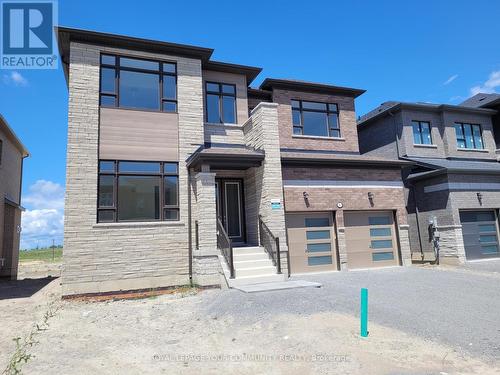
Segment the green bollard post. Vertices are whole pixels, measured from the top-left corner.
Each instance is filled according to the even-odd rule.
[[[367,337],[368,335],[368,291],[366,288],[362,288],[361,291],[361,296],[360,319],[361,337]]]

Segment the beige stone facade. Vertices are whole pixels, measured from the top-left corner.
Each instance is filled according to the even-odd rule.
[[[155,52],[143,50],[133,43],[131,48],[116,47],[110,38],[108,44],[69,41],[68,81],[69,93],[68,138],[65,213],[64,264],[62,272],[63,294],[69,295],[155,288],[192,283],[203,286],[219,286],[224,283],[224,261],[217,246],[217,182],[224,178],[241,180],[245,232],[240,241],[249,247],[262,245],[259,230],[259,218],[279,240],[282,272],[288,274],[288,249],[285,219],[286,212],[328,211],[334,213],[341,267],[348,269],[343,210],[358,211],[381,210],[394,213],[402,265],[409,265],[409,240],[400,167],[388,160],[366,168],[361,162],[343,164],[334,160],[330,166],[316,162],[303,166],[291,166],[282,160],[284,149],[292,149],[307,152],[325,151],[333,158],[337,155],[347,155],[354,160],[360,157],[354,100],[363,90],[330,87],[328,94],[313,91],[276,89],[263,92],[249,100],[247,95],[249,76],[254,68],[230,67],[228,72],[206,70],[207,58]],[[97,223],[98,167],[101,153],[111,160],[122,139],[112,132],[118,128],[124,133],[130,128],[138,135],[119,150],[117,160],[148,160],[149,155],[157,155],[179,163],[179,221]],[[137,113],[141,111],[119,110],[102,112],[99,104],[100,53],[106,53],[154,60],[175,62],[177,67],[177,114]],[[335,103],[339,107],[340,138],[297,136],[292,135],[290,99],[298,99]],[[206,124],[205,82],[229,83],[236,85],[236,110],[237,124]],[[104,117],[107,136],[101,137]],[[308,194],[308,204],[304,202],[304,188]],[[305,186],[294,186],[296,180],[302,181]],[[371,193],[375,197],[371,203],[366,197]],[[157,136],[148,133],[149,126]],[[140,134],[146,135],[142,143]],[[263,102],[256,97],[266,97]],[[346,186],[330,186],[338,183]]]

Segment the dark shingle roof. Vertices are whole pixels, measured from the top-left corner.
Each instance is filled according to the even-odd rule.
[[[483,108],[488,107],[491,105],[495,105],[500,104],[500,94],[492,93],[478,93],[461,103],[462,106],[479,108]]]
[[[435,112],[448,111],[456,111],[472,113],[495,114],[498,112],[487,108],[476,108],[459,105],[439,104],[415,102],[405,102],[389,101],[383,103],[378,107],[359,118],[357,122],[358,126],[363,126],[375,119],[387,115],[392,110],[407,109],[416,110],[437,111]]]
[[[407,178],[411,179],[415,179],[427,177],[438,174],[447,173],[451,173],[484,174],[500,174],[500,163],[495,160],[487,161],[482,161],[458,159],[426,158],[411,157],[405,159],[410,160],[422,167],[431,169],[429,170],[431,171],[412,174]]]
[[[281,79],[267,78],[260,84],[259,88],[263,90],[271,90],[274,88],[279,88],[287,90],[303,91],[308,92],[313,92],[327,94],[337,94],[351,96],[355,98],[363,94],[365,90],[319,83],[292,79]]]

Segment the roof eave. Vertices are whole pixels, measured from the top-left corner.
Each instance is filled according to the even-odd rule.
[[[366,90],[337,86],[330,85],[318,83],[313,83],[288,80],[280,79],[267,78],[260,84],[259,88],[263,90],[268,90],[274,88],[282,89],[286,89],[295,91],[312,92],[328,94],[340,94],[356,98],[366,92]]]
[[[393,168],[401,168],[411,166],[415,164],[414,162],[402,160],[377,160],[355,159],[343,159],[321,158],[302,157],[294,156],[287,156],[281,155],[281,163],[285,165],[352,165],[373,166]]]
[[[0,113],[0,125],[2,129],[7,135],[10,139],[15,145],[21,153],[23,158],[29,157],[30,155],[29,151],[27,149],[23,144],[9,125],[3,116]]]
[[[203,63],[203,69],[208,70],[231,73],[236,74],[242,74],[246,76],[247,81],[247,85],[250,85],[254,80],[261,72],[263,68],[250,66],[229,63],[217,61],[210,60]]]

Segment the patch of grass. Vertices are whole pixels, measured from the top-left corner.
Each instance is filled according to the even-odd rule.
[[[11,358],[6,368],[3,370],[2,375],[18,375],[22,374],[21,367],[34,357],[29,351],[33,346],[39,343],[36,339],[36,336],[47,330],[49,327],[49,319],[54,317],[60,306],[54,302],[47,305],[47,307],[42,319],[42,321],[34,324],[29,334],[23,339],[20,337],[13,338],[16,344],[16,349]]]
[[[55,248],[54,251],[50,248],[43,248],[45,249],[31,250],[21,250],[19,257],[20,262],[38,261],[51,262],[58,262],[62,260],[62,256],[63,248]]]

